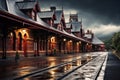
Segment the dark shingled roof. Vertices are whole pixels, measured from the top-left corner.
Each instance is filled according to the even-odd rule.
[[[95,36],[94,35],[92,42],[94,44],[104,44],[104,42],[103,42]]]
[[[16,4],[16,0],[5,0],[0,0],[0,4],[1,4],[0,6],[0,10],[3,9],[1,10],[5,10],[5,11],[9,13],[17,16],[31,21],[37,23],[46,27],[48,27],[48,25],[39,18],[37,14],[37,21],[32,20],[31,18],[26,15],[21,11],[20,10]],[[7,7],[6,11],[5,9],[5,5]],[[2,4],[3,3],[3,1],[5,1],[5,2],[6,3]]]
[[[23,18],[30,19],[30,18],[19,10],[16,4],[16,0],[6,0],[7,11],[10,13]]]
[[[38,15],[40,18],[52,18],[54,14],[54,12],[52,11],[42,11],[44,12],[39,12]]]
[[[20,7],[19,8],[18,6],[19,5],[19,6],[24,5],[22,4],[17,3],[18,4],[18,5],[17,5],[16,6],[16,2],[18,0],[0,0],[0,10],[4,11],[8,13],[22,18],[32,22],[40,25],[44,27],[48,27],[47,28],[55,31],[61,33],[66,34],[66,35],[77,39],[85,41],[84,40],[84,39],[77,37],[72,34],[70,34],[64,31],[65,30],[61,31],[56,29],[52,27],[51,27],[39,18],[38,14],[37,17],[37,21],[35,21],[30,18],[26,15],[19,9]],[[57,10],[59,11],[55,11],[56,18],[55,22],[58,23],[60,23],[63,12],[62,10]],[[27,5],[29,3],[26,3],[26,5],[25,4],[23,8],[22,6],[21,9],[30,8],[34,7],[31,5],[35,5],[31,3],[28,5]],[[81,26],[76,23],[73,24],[72,22],[72,26],[76,26],[75,25],[79,27]],[[75,27],[74,31],[75,30],[79,30],[79,31],[81,30]]]
[[[33,9],[35,7],[36,3],[35,1],[29,1],[31,2],[23,1],[22,2],[18,2],[16,3],[19,9]]]

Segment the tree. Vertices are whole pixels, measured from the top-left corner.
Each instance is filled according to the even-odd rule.
[[[107,40],[104,41],[105,45],[107,50],[111,50],[112,49],[118,52],[120,52],[120,32],[116,32],[118,33],[114,33],[111,39]]]
[[[118,52],[120,52],[120,32],[118,32],[114,34],[112,38],[112,45],[114,49]]]
[[[104,41],[106,49],[109,50],[112,48],[112,44],[111,46],[112,42],[112,40],[110,39],[108,40],[106,40]]]

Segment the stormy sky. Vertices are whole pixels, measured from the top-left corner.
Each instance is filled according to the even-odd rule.
[[[38,0],[40,3],[41,10],[48,10],[50,6],[56,6],[58,10],[59,9],[62,9],[63,6],[66,22],[68,22],[69,14],[72,13],[70,14],[74,13],[78,13],[79,17],[79,19],[80,21],[82,17],[83,27],[85,30],[89,29],[93,31],[97,37],[104,39],[114,33],[120,31],[120,1],[118,0]]]

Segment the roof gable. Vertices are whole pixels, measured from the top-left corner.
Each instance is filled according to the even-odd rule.
[[[36,8],[37,11],[40,11],[38,4],[36,1],[22,1],[20,2],[16,2],[16,4],[20,10],[32,9]]]
[[[18,2],[16,3],[19,9],[33,9],[36,3],[37,2],[32,1],[30,2]]]
[[[53,18],[54,14],[54,12],[52,11],[45,11],[43,12],[39,12],[38,15],[40,18]]]
[[[21,17],[29,19],[29,17],[20,11],[15,3],[16,3],[16,0],[6,0],[7,9],[9,10],[6,10],[10,13],[15,15]]]

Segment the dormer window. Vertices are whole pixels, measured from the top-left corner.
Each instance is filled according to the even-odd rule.
[[[25,14],[27,15],[34,20],[36,20],[36,13],[40,11],[39,3],[35,0],[23,0],[25,1],[16,2],[17,7]]]

